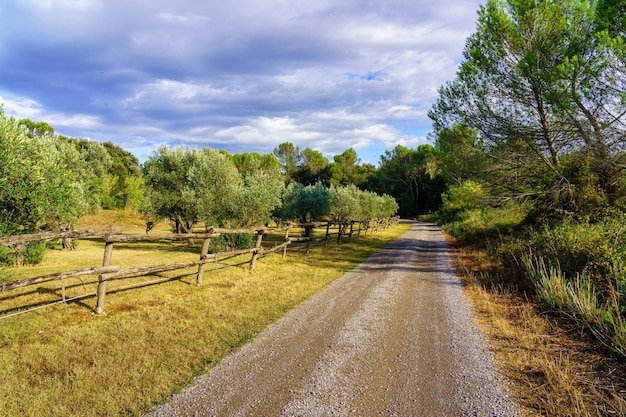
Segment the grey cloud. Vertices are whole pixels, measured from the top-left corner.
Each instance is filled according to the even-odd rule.
[[[52,115],[69,135],[114,141],[130,150],[144,153],[162,143],[219,146],[232,149],[268,152],[281,140],[300,140],[302,147],[311,146],[330,153],[352,146],[363,148],[379,140],[389,147],[397,143],[418,143],[430,126],[426,114],[440,84],[452,77],[466,37],[473,31],[479,0],[445,0],[440,2],[331,0],[239,0],[228,2],[189,0],[25,0],[0,6],[0,25],[11,35],[0,38],[0,97],[36,104],[32,111],[44,120]],[[69,120],[91,121],[71,128]]]

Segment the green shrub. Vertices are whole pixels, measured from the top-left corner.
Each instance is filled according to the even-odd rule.
[[[9,248],[5,247],[0,247],[0,266],[9,266],[14,264],[15,262],[15,258]]]
[[[21,249],[21,252],[16,252],[7,247],[0,247],[0,266],[13,266],[17,264],[18,255],[20,256],[24,265],[34,265],[42,262],[48,247],[48,243],[45,241],[39,241],[35,242],[31,242]]]
[[[603,294],[607,294],[610,289],[616,289],[620,292],[625,287],[626,275],[626,223],[623,215],[613,215],[594,222],[587,221],[579,222],[567,220],[555,226],[546,226],[540,232],[530,236],[528,244],[535,255],[550,259],[553,263],[557,263],[566,276],[574,277],[578,274],[585,274],[596,283]]]
[[[221,252],[238,249],[247,249],[251,248],[255,246],[255,235],[251,234],[223,234],[218,237],[211,239],[210,251],[214,253],[217,252]]]
[[[47,241],[36,241],[34,242],[30,242],[26,247],[24,251],[24,264],[30,265],[37,264],[42,262],[48,247]]]

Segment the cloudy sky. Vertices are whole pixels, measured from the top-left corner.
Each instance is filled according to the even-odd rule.
[[[331,157],[353,146],[364,162],[377,163],[382,152],[399,144],[412,147],[426,142],[426,134],[432,128],[426,114],[436,97],[438,86],[453,78],[467,37],[474,31],[480,0],[23,0],[3,0],[0,4],[0,100],[7,115],[50,123],[60,135],[114,142],[143,160],[160,145],[208,146],[233,153],[250,152],[270,153],[280,142],[290,141],[302,148],[311,147]]]

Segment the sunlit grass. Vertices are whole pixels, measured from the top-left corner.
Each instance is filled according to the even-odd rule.
[[[586,340],[579,330],[567,328],[567,323],[556,320],[527,298],[501,284],[493,284],[501,280],[496,278],[498,265],[491,263],[484,253],[457,248],[454,259],[457,270],[466,284],[466,293],[470,298],[482,330],[486,333],[495,352],[501,370],[513,383],[511,387],[513,397],[524,407],[524,416],[581,416],[626,415],[626,399],[624,398],[626,367],[608,357],[596,346]]]
[[[164,401],[191,381],[193,377],[211,368],[227,353],[247,342],[258,332],[407,230],[409,226],[399,226],[344,243],[313,247],[309,256],[291,251],[284,260],[278,253],[261,259],[251,273],[246,265],[205,273],[203,287],[196,287],[194,275],[156,285],[106,294],[105,315],[94,316],[95,297],[91,297],[0,320],[0,416],[96,416],[139,415],[151,406]],[[172,247],[162,243],[134,245],[115,244],[112,264],[126,266],[158,264],[198,259],[199,247],[191,251],[183,242]],[[40,266],[9,271],[13,278],[50,272],[59,268],[72,269],[102,264],[103,242],[79,241],[77,252],[50,251]],[[56,300],[60,298],[59,283],[55,282],[22,290],[26,294],[11,299],[0,292],[0,311],[11,310],[20,303],[37,304],[39,299]],[[143,223],[128,213],[105,212],[112,224],[123,223],[125,233],[143,233]],[[67,280],[67,297],[95,290],[95,277],[89,277],[84,284],[77,279]],[[138,281],[133,279],[108,283],[109,290]],[[88,224],[83,227],[103,227],[109,224]]]

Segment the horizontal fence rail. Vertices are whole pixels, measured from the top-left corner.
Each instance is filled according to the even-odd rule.
[[[103,314],[107,291],[106,284],[110,280],[156,275],[165,272],[192,268],[196,268],[196,285],[202,286],[206,265],[220,262],[246,254],[251,254],[250,260],[232,264],[216,266],[208,270],[248,264],[248,270],[253,270],[257,259],[280,251],[285,258],[289,246],[295,249],[304,249],[307,255],[311,245],[320,244],[327,245],[331,238],[340,243],[344,235],[351,239],[355,235],[360,236],[361,232],[375,231],[395,224],[400,219],[396,217],[388,219],[375,219],[367,221],[338,222],[288,223],[274,227],[228,229],[213,227],[205,228],[203,232],[178,234],[121,234],[121,229],[114,227],[76,231],[50,232],[4,237],[0,237],[0,246],[14,247],[26,245],[31,242],[61,239],[84,239],[97,237],[102,239],[104,246],[102,266],[95,266],[77,270],[58,272],[11,281],[0,282],[0,293],[56,280],[61,281],[61,301],[67,301],[65,293],[65,279],[74,278],[90,275],[98,277],[97,292],[71,298],[76,299],[96,295],[95,314]],[[194,261],[125,268],[111,264],[114,244],[121,243],[170,241],[190,241],[195,239],[202,241],[199,259]],[[211,239],[227,234],[232,235],[248,234],[256,236],[254,247],[223,252],[209,253]],[[263,238],[269,235],[274,236],[273,247],[263,247]],[[314,236],[315,229],[325,229],[324,236]],[[25,312],[60,303],[58,301],[22,312]],[[0,319],[23,313],[20,312],[1,317]],[[126,287],[133,288],[143,285],[138,284]],[[159,282],[176,278],[162,278]],[[295,231],[298,235],[290,236]]]

